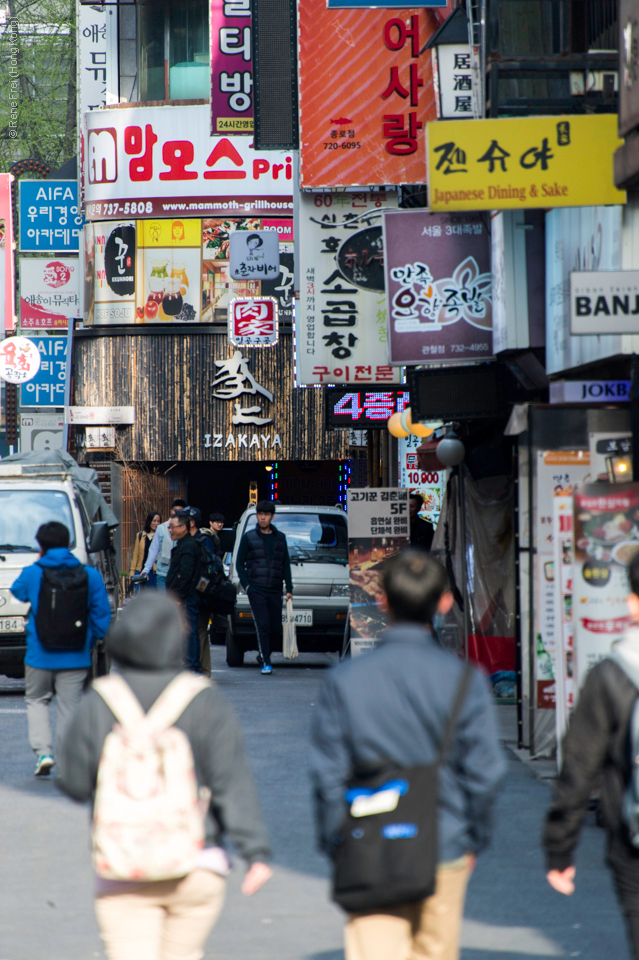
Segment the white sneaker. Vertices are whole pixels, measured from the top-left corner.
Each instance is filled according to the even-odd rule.
[[[49,755],[43,755],[38,758],[34,773],[35,777],[48,776],[55,762],[53,756]]]

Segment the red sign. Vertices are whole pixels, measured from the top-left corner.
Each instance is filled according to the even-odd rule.
[[[251,298],[233,298],[229,305],[229,339],[232,344],[245,347],[258,346],[270,346],[276,343],[278,339],[278,312],[277,301],[270,297],[255,297]]]

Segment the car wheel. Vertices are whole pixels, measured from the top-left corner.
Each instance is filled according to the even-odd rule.
[[[226,662],[229,667],[242,667],[244,659],[244,650],[240,647],[235,638],[229,625],[227,627],[225,639],[226,651]]]

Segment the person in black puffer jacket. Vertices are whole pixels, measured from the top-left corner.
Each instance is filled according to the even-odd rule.
[[[287,600],[292,598],[292,577],[286,537],[271,524],[275,511],[275,505],[270,501],[259,501],[256,506],[257,526],[243,535],[238,552],[236,566],[241,585],[247,592],[256,628],[258,644],[258,659],[262,674],[272,675],[271,656],[271,640],[277,638],[281,632],[282,584],[286,582]]]

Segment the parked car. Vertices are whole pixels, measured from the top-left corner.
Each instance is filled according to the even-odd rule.
[[[313,506],[287,506],[278,504],[274,520],[275,527],[286,535],[292,570],[294,611],[297,627],[297,639],[300,652],[341,652],[347,616],[349,599],[348,534],[346,514],[337,507]],[[237,554],[242,535],[256,523],[255,506],[251,504],[238,523],[229,576],[238,589],[237,603],[233,614],[229,616],[225,639],[227,665],[242,666],[246,650],[257,650],[257,639],[248,597],[240,585],[236,567]],[[282,619],[286,613],[283,603]]]

